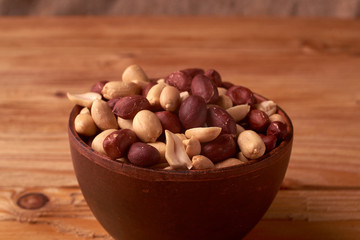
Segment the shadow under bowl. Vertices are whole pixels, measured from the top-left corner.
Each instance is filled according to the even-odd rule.
[[[86,201],[94,215],[102,225],[115,239],[124,240],[152,239],[161,240],[191,239],[222,240],[241,239],[255,226],[265,213],[276,196],[284,177],[290,157],[293,139],[293,127],[290,119],[283,110],[279,109],[288,126],[288,136],[279,146],[256,161],[250,161],[246,164],[219,169],[188,171],[174,171],[149,169],[114,161],[92,150],[79,136],[74,129],[74,119],[82,108],[76,105],[70,114],[68,132],[71,152],[75,173],[80,187]]]

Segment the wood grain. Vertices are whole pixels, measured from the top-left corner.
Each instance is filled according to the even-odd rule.
[[[288,170],[282,188],[271,207],[262,220],[246,239],[360,239],[360,167],[359,154],[360,130],[359,125],[360,109],[360,22],[351,20],[317,19],[209,17],[125,17],[119,18],[103,17],[73,18],[4,18],[0,19],[0,200],[0,231],[4,239],[108,239],[109,237],[93,217],[82,197],[72,168],[66,131],[68,115],[73,105],[64,97],[66,92],[85,92],[95,81],[119,79],[125,67],[133,63],[141,65],[150,76],[162,76],[179,69],[189,67],[215,68],[220,72],[224,80],[247,86],[256,92],[273,99],[289,114],[293,121],[295,132],[293,151]],[[16,204],[16,200],[27,192],[42,192],[51,200],[45,207],[38,210],[22,210]]]

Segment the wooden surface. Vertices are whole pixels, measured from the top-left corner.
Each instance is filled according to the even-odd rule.
[[[14,16],[23,15],[47,16],[62,15],[208,15],[227,16],[231,15],[242,16],[290,16],[323,17],[354,18],[360,17],[360,0],[195,0],[145,0],[134,0],[130,1],[124,0],[108,0],[104,1],[94,0],[63,0],[59,1],[39,0],[23,1],[25,0],[0,0],[0,15]]]
[[[72,105],[64,96],[67,91],[75,93],[87,91],[94,82],[101,80],[119,80],[124,67],[134,63],[141,65],[150,76],[163,76],[175,70],[187,67],[215,68],[221,73],[224,80],[243,85],[277,102],[292,118],[295,129],[293,152],[283,185],[272,205],[262,220],[245,239],[360,239],[360,73],[360,21],[349,20],[228,18],[207,18],[126,17],[118,18],[0,18],[0,239],[111,239],[94,218],[87,206],[78,187],[71,162],[67,137],[67,121]],[[47,196],[50,201],[37,210],[24,210],[17,205],[18,199],[25,194],[37,191]]]

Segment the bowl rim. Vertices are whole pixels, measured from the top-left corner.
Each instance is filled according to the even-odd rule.
[[[235,176],[244,175],[267,167],[281,160],[275,156],[279,154],[284,153],[289,147],[291,152],[293,138],[294,128],[291,120],[285,111],[281,107],[277,106],[279,114],[283,116],[287,126],[288,133],[286,139],[281,142],[277,147],[263,156],[255,160],[251,160],[243,164],[222,168],[198,170],[168,170],[147,168],[136,166],[132,164],[116,161],[93,150],[88,144],[84,142],[75,130],[74,123],[75,118],[82,108],[81,106],[75,105],[71,111],[68,122],[68,133],[70,144],[76,146],[79,153],[95,164],[107,169],[112,172],[135,178],[144,179],[148,180],[151,175],[151,181],[191,181],[214,180],[234,177]],[[257,99],[266,100],[268,99],[258,94],[254,93]],[[77,161],[73,157],[72,162]]]

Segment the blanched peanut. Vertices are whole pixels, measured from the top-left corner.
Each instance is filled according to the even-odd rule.
[[[269,116],[273,115],[277,111],[277,107],[276,103],[272,102],[274,101],[269,100],[268,101],[264,101],[257,104],[255,104],[256,109],[260,110],[264,112]]]
[[[211,169],[215,167],[214,163],[208,158],[202,155],[196,155],[192,157],[192,161],[193,167],[192,169],[196,170],[207,169]]]
[[[163,130],[160,121],[156,115],[152,112],[148,110],[140,110],[135,116],[133,120],[133,129],[131,129],[135,132],[139,139],[140,139],[144,142],[156,142],[157,139],[161,134]]]
[[[245,131],[245,128],[238,124],[236,124],[237,133],[236,137],[238,137],[241,132]]]
[[[203,143],[205,142],[209,142],[215,139],[219,136],[222,129],[219,127],[200,127],[196,128],[191,128],[185,131],[185,135],[187,138],[196,137],[199,141]]]
[[[219,96],[224,95],[226,95],[227,89],[222,87],[218,87],[217,90],[218,88],[218,92]]]
[[[285,123],[285,122],[283,118],[280,114],[274,114],[269,117],[269,118],[271,122],[279,121]]]
[[[180,93],[178,89],[172,86],[170,86],[168,85],[163,88],[160,95],[160,104],[164,110],[173,112],[174,111],[179,107],[180,103]]]
[[[123,129],[128,129],[132,130],[133,128],[132,123],[133,125],[133,120],[131,119],[124,119],[120,117],[117,117],[117,121],[120,128]]]
[[[242,152],[239,152],[237,156],[237,158],[241,161],[245,163],[249,161],[243,154]]]
[[[232,118],[236,121],[234,122],[238,122],[244,119],[250,110],[250,105],[246,104],[241,104],[243,105],[238,105],[231,107],[225,110],[232,116]]]
[[[145,86],[148,84],[148,78],[143,70],[140,66],[136,65],[129,65],[124,71],[122,77],[122,81],[128,83],[132,82],[143,88]]]
[[[89,108],[85,107],[84,108],[83,107],[79,113],[80,114],[90,114],[90,112]]]
[[[219,162],[215,164],[215,168],[221,168],[234,166],[244,164],[244,162],[239,160],[240,159],[234,158],[230,158],[228,159],[227,159],[223,161]]]
[[[130,82],[116,81],[111,81],[107,83],[106,83],[103,88],[102,90],[102,94],[104,98],[109,99],[118,98],[132,95],[139,94],[141,89],[139,86],[134,83]]]
[[[195,155],[196,155],[200,154],[201,150],[201,145],[198,139],[194,137],[189,138],[191,139],[184,140],[182,141],[185,147],[187,155],[191,158]]]
[[[181,103],[189,97],[190,95],[188,91],[182,91],[184,92],[180,92],[180,101]]]
[[[164,83],[158,83],[152,87],[151,88],[148,92],[146,97],[152,106],[158,107],[162,106],[160,104],[160,96],[162,91],[167,85]]]
[[[184,135],[186,134],[180,133],[175,133],[175,134],[181,141],[189,139]]]
[[[217,100],[216,102],[216,106],[217,105],[225,109],[229,109],[229,108],[233,107],[233,103],[231,99],[226,95],[220,95]]]
[[[102,97],[99,93],[91,92],[86,92],[88,93],[78,94],[73,94],[67,93],[67,96],[69,100],[75,104],[79,105],[84,107],[91,108],[93,102],[98,99],[101,99]]]
[[[75,119],[74,122],[74,124],[76,132],[82,135],[87,136],[92,136],[96,134],[97,130],[95,123],[90,114],[82,113],[84,114],[78,114]]]
[[[191,169],[192,167],[192,163],[186,152],[183,144],[181,140],[174,134],[167,130],[165,130],[166,144],[166,148],[165,157],[169,164],[172,169]]]
[[[239,146],[241,151],[247,159],[255,159],[260,157],[264,155],[266,148],[264,143],[260,136],[255,132],[251,130],[246,130],[241,133],[240,134],[237,140],[238,146]]]
[[[116,118],[108,104],[105,101],[101,100],[95,100],[92,105],[91,110],[91,115],[94,121],[98,128],[102,130],[110,129],[114,129],[118,128],[118,124],[116,120]]]

